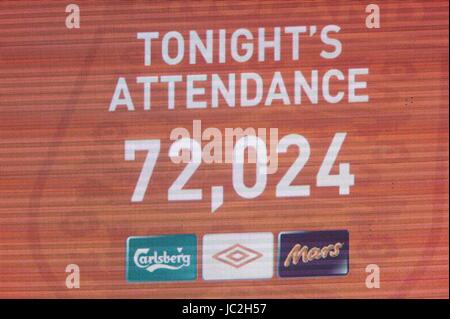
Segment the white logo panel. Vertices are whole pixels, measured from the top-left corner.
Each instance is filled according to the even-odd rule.
[[[239,233],[217,234],[206,234],[203,238],[203,252],[202,256],[203,280],[222,280],[245,279],[265,279],[273,277],[273,271],[274,263],[273,259],[274,243],[274,237],[272,233],[268,232],[262,233]]]

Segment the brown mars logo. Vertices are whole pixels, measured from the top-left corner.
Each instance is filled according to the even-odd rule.
[[[295,265],[299,264],[300,258],[304,264],[314,260],[323,259],[327,258],[328,256],[335,257],[339,256],[340,250],[344,244],[339,242],[328,245],[321,248],[317,247],[313,247],[309,250],[308,246],[301,246],[300,244],[296,244],[291,250],[286,258],[284,262],[284,267],[290,267],[291,262]]]

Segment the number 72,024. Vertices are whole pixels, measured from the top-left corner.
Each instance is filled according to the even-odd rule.
[[[260,137],[249,135],[240,138],[236,143],[233,150],[232,177],[233,188],[240,197],[247,199],[252,199],[261,195],[265,190],[267,183],[268,154],[265,142]],[[168,189],[168,201],[188,201],[203,200],[203,190],[198,188],[186,189],[186,184],[201,164],[202,150],[200,145],[196,140],[189,138],[183,138],[174,142],[169,149],[169,157],[173,158],[179,155],[182,150],[190,150],[190,160],[180,174]],[[277,145],[277,154],[286,153],[290,146],[295,146],[300,150],[298,156],[276,186],[276,197],[303,197],[310,196],[310,185],[291,185],[306,164],[310,156],[310,146],[306,138],[298,134],[290,134],[283,137]],[[350,163],[339,163],[339,173],[332,176],[331,171],[346,137],[346,133],[336,133],[333,138],[316,176],[316,187],[339,187],[339,195],[349,195],[350,187],[354,185],[355,179],[354,175],[350,174]],[[136,152],[146,150],[147,154],[130,202],[139,202],[143,200],[160,152],[160,140],[156,139],[146,140],[125,140],[125,161],[135,160]],[[247,186],[244,182],[244,160],[246,148],[254,148],[256,152],[256,174],[255,183],[251,186]],[[223,186],[212,186],[211,211],[216,211],[223,203]]]

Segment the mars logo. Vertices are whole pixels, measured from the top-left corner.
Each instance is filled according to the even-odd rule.
[[[246,247],[239,244],[236,244],[225,250],[214,255],[213,258],[217,260],[221,261],[233,267],[238,268],[244,266],[261,257],[262,257],[262,254],[256,251]]]
[[[202,255],[203,265],[202,267],[203,271],[202,275],[204,280],[222,280],[245,279],[273,278],[273,233],[241,233],[219,234],[208,234],[203,237],[203,251]]]
[[[279,250],[278,273],[280,277],[299,277],[318,276],[347,275],[349,267],[349,235],[347,231],[343,230],[336,231],[291,232],[279,234]]]
[[[195,235],[186,235],[170,235],[142,237],[130,237],[127,241],[127,272],[126,276],[128,281],[133,282],[158,281],[170,281],[193,280],[197,278],[197,241]]]

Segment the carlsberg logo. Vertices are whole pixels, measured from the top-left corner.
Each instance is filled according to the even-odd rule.
[[[172,281],[180,281],[195,280],[197,277],[197,237],[193,234],[177,234],[175,235],[169,235],[138,237],[128,237],[127,242],[126,269],[126,278],[128,282],[149,282]]]
[[[191,262],[191,256],[186,254],[182,254],[183,248],[178,246],[177,250],[178,254],[169,254],[165,249],[161,254],[155,250],[149,255],[150,249],[146,248],[141,248],[136,250],[134,257],[134,263],[140,268],[145,268],[148,272],[153,272],[159,269],[177,270],[182,268],[190,266]]]

